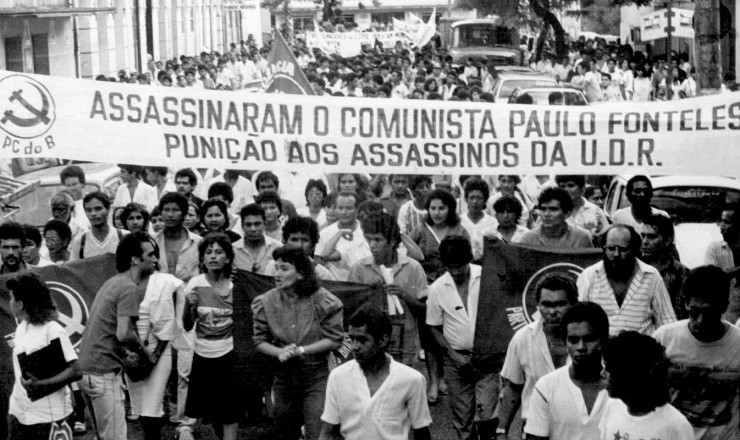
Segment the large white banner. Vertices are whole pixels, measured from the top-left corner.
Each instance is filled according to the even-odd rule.
[[[394,47],[396,42],[400,41],[406,45],[410,44],[408,38],[404,33],[397,31],[353,32],[334,32],[306,31],[306,45],[311,48],[320,48],[324,53],[339,55],[346,58],[353,57],[361,54],[361,46],[365,44],[374,47],[376,40],[380,42],[384,48],[390,48]]]
[[[624,103],[583,107],[545,106],[360,98],[341,98],[272,94],[251,94],[135,85],[22,74],[0,71],[0,157],[40,156],[102,162],[179,167],[189,166],[299,171],[311,166],[329,172],[502,174],[549,173],[598,174],[623,173],[737,175],[740,168],[740,93],[655,103]]]

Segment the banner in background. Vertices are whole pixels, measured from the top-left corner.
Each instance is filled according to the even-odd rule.
[[[570,277],[575,281],[583,269],[599,261],[603,251],[595,249],[551,249],[507,244],[500,240],[487,240],[484,245],[483,267],[478,308],[478,317],[485,315],[486,319],[478,319],[476,324],[474,350],[474,361],[480,369],[493,369],[497,362],[501,362],[507,350],[509,342],[516,331],[533,321],[537,310],[535,298],[535,286],[545,275],[555,272],[562,273]]]
[[[259,93],[251,94],[122,84],[0,71],[0,157],[52,157],[99,162],[178,167],[214,167],[239,169],[301,171],[311,166],[329,173],[346,172],[425,174],[496,174],[616,174],[620,173],[736,175],[740,153],[740,92],[659,103],[608,103],[591,106],[545,106],[435,101],[322,97]],[[295,63],[277,60],[272,70],[293,78],[299,70]]]
[[[401,41],[404,45],[408,45],[412,40],[404,33],[396,30],[392,31],[354,32],[332,32],[310,31],[306,31],[306,45],[311,48],[320,48],[324,53],[338,55],[347,58],[356,56],[361,54],[362,45],[374,46],[376,41],[380,41],[384,48],[390,48],[394,47],[397,41]]]

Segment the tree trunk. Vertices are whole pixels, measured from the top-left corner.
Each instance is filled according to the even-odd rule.
[[[695,27],[695,49],[696,57],[695,62],[697,89],[698,95],[706,95],[719,93],[721,82],[720,29],[720,0],[696,0],[694,13]]]
[[[550,9],[550,4],[549,0],[531,0],[530,3],[533,12],[545,22],[545,25],[551,27],[553,31],[555,39],[555,47],[556,55],[559,59],[568,55],[567,46],[565,40],[566,32],[555,14]],[[541,57],[541,53],[540,41],[538,43],[533,59],[537,60]],[[544,41],[544,37],[546,36],[546,30],[543,30],[538,40]]]

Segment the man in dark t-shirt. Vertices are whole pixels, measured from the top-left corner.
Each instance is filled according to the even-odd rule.
[[[79,362],[83,377],[80,381],[80,387],[87,396],[93,410],[93,418],[100,440],[123,440],[127,438],[125,414],[123,403],[121,365],[124,347],[141,343],[136,334],[135,322],[138,316],[139,302],[137,291],[140,280],[156,270],[158,253],[155,242],[144,233],[132,233],[122,239],[116,250],[116,263],[119,274],[108,280],[100,289],[96,295],[90,310],[90,318],[85,329],[80,345]]]

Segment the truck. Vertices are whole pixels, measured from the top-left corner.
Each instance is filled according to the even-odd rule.
[[[495,17],[491,18],[461,20],[450,23],[449,32],[444,32],[443,43],[448,50],[448,54],[453,57],[453,66],[462,66],[468,58],[472,58],[478,62],[487,62],[491,61],[498,66],[522,66],[523,56],[520,46],[520,35],[517,29],[505,26],[500,19]]]

